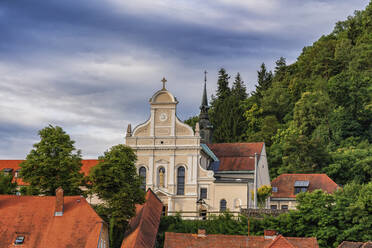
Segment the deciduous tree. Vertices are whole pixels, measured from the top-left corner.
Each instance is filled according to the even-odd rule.
[[[27,156],[25,161],[20,164],[20,175],[24,181],[28,183],[32,190],[28,190],[28,192],[33,192],[34,194],[55,195],[55,191],[58,187],[62,187],[65,195],[78,195],[82,193],[80,188],[83,184],[83,179],[84,175],[80,172],[82,164],[81,161],[81,151],[76,149],[74,146],[74,141],[70,139],[70,137],[61,127],[50,125],[39,131],[40,141],[32,146],[34,147]]]

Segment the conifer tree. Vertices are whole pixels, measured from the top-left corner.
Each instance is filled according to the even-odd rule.
[[[233,117],[231,111],[232,104],[230,100],[231,92],[228,81],[230,77],[226,72],[225,69],[221,68],[219,74],[217,85],[218,86],[217,91],[216,98],[212,98],[211,106],[210,111],[210,117],[211,123],[213,127],[213,135],[212,139],[214,143],[231,142],[232,132],[232,119]]]
[[[267,90],[271,85],[273,76],[271,71],[267,71],[266,67],[264,63],[262,63],[259,71],[257,71],[257,81],[256,90],[253,92],[252,93],[253,96],[257,96],[258,98],[262,98],[263,96],[263,92]]]
[[[246,121],[244,115],[244,109],[242,105],[242,103],[247,97],[246,88],[241,78],[240,73],[237,73],[235,80],[232,87],[231,92],[230,100],[232,108],[231,107],[232,125],[232,133],[231,142],[234,142],[241,141],[243,133],[244,134],[245,134],[247,125],[246,126]]]

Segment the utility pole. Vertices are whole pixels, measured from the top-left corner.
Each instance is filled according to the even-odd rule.
[[[258,167],[257,163],[258,163],[257,153],[255,153],[255,163],[254,178],[254,209],[257,209],[257,171]]]

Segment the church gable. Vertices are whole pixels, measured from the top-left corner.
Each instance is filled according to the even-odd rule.
[[[146,121],[145,123],[140,125],[135,128],[133,132],[133,136],[142,137],[150,136],[150,121]]]
[[[166,103],[173,102],[174,99],[173,98],[171,95],[164,91],[163,91],[159,93],[154,97],[153,102],[156,103]]]
[[[194,136],[194,133],[191,127],[188,125],[182,122],[177,118],[176,125],[176,136]]]

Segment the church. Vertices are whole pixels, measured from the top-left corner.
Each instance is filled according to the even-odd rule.
[[[142,187],[146,189],[151,188],[163,203],[165,213],[170,215],[179,212],[184,218],[203,217],[211,213],[216,213],[227,210],[234,212],[246,208],[255,208],[257,203],[254,191],[262,185],[270,185],[270,180],[264,142],[256,143],[223,143],[215,144],[211,142],[213,128],[210,123],[208,113],[208,104],[205,79],[200,110],[199,121],[196,125],[195,131],[188,125],[182,122],[177,116],[177,108],[178,100],[171,92],[166,89],[166,81],[163,77],[163,87],[152,95],[149,101],[150,118],[133,129],[129,123],[124,143],[134,149],[137,156],[136,168],[143,179]]]

